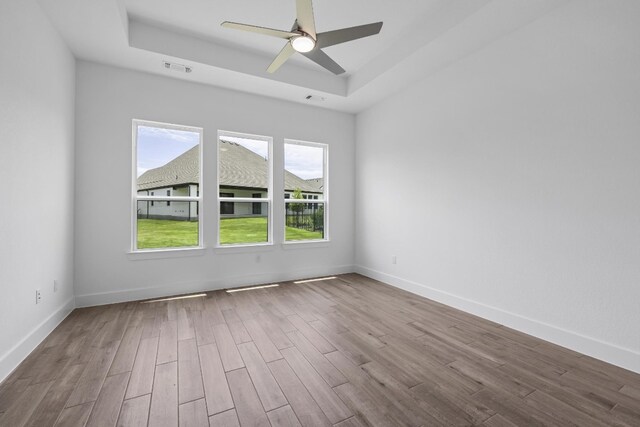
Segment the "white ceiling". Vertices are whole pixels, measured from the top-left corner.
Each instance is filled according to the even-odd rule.
[[[295,18],[295,0],[257,0],[215,1],[206,2],[197,0],[123,0],[124,5],[130,16],[143,22],[155,23],[163,27],[189,31],[195,35],[218,42],[246,49],[250,46],[255,50],[265,53],[271,57],[275,57],[285,43],[279,39],[221,28],[220,23],[225,20],[287,30],[291,28]],[[351,43],[328,48],[327,52],[348,71],[355,71],[376,56],[377,52],[392,45],[406,26],[415,27],[419,22],[420,18],[438,5],[439,1],[411,0],[401,0],[396,2],[385,0],[317,0],[313,3],[317,30],[321,32],[373,22],[384,21],[384,30],[379,36],[358,40]],[[298,54],[292,59],[298,64],[316,69],[317,65]]]
[[[385,23],[379,35],[327,48],[326,52],[347,71],[338,77],[299,55],[295,55],[275,74],[264,71],[284,44],[283,40],[221,28],[220,23],[226,20],[288,30],[295,19],[295,0],[39,0],[40,4],[76,56],[82,59],[304,103],[350,112],[357,112],[417,80],[437,71],[564,4],[562,0],[314,0],[314,13],[318,32],[381,21]],[[189,75],[168,70],[161,65],[165,59],[194,67]],[[325,101],[305,101],[308,94],[324,97]]]

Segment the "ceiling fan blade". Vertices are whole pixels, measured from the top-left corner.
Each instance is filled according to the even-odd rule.
[[[341,74],[346,71],[321,50],[317,48],[309,52],[301,53],[301,54],[328,70],[337,75]]]
[[[316,37],[316,31],[314,18],[313,11],[312,0],[296,0],[297,22],[299,29],[304,32],[310,35],[315,39]]]
[[[284,39],[288,39],[294,36],[300,35],[300,32],[292,32],[268,28],[233,22],[226,21],[221,23],[223,27],[261,34]]]
[[[295,51],[292,46],[290,42],[287,42],[286,44],[271,64],[267,69],[267,72],[273,73],[280,68]]]
[[[317,41],[316,45],[318,48],[322,48],[374,35],[379,33],[384,22],[378,22],[369,24],[325,32],[317,34]]]

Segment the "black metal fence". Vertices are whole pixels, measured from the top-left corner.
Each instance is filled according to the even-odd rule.
[[[305,203],[305,208],[301,209],[293,204],[288,204],[286,211],[286,226],[296,228],[308,231],[319,232],[324,232],[324,211],[323,206],[319,206],[315,204],[311,205],[311,208],[307,208]]]

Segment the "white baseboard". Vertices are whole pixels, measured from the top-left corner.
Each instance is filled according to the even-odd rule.
[[[254,285],[312,277],[318,277],[350,273],[354,272],[354,265],[323,268],[297,270],[281,273],[273,273],[246,275],[240,275],[229,278],[207,281],[189,282],[151,287],[137,288],[101,293],[76,295],[76,307],[85,307],[140,300],[183,294],[208,291]]]
[[[0,382],[4,381],[19,364],[71,313],[75,307],[75,302],[72,296],[59,308],[27,334],[23,339],[5,353],[0,359]]]
[[[356,265],[354,270],[358,273],[444,304],[481,317],[564,347],[624,368],[640,374],[640,353],[633,350],[587,336],[549,324],[455,295],[418,283],[362,266]]]

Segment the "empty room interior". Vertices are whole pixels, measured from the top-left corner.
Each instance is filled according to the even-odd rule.
[[[0,177],[8,184],[2,198],[0,237],[0,426],[611,426],[640,426],[640,2],[633,0],[243,0],[1,0],[0,9]]]

